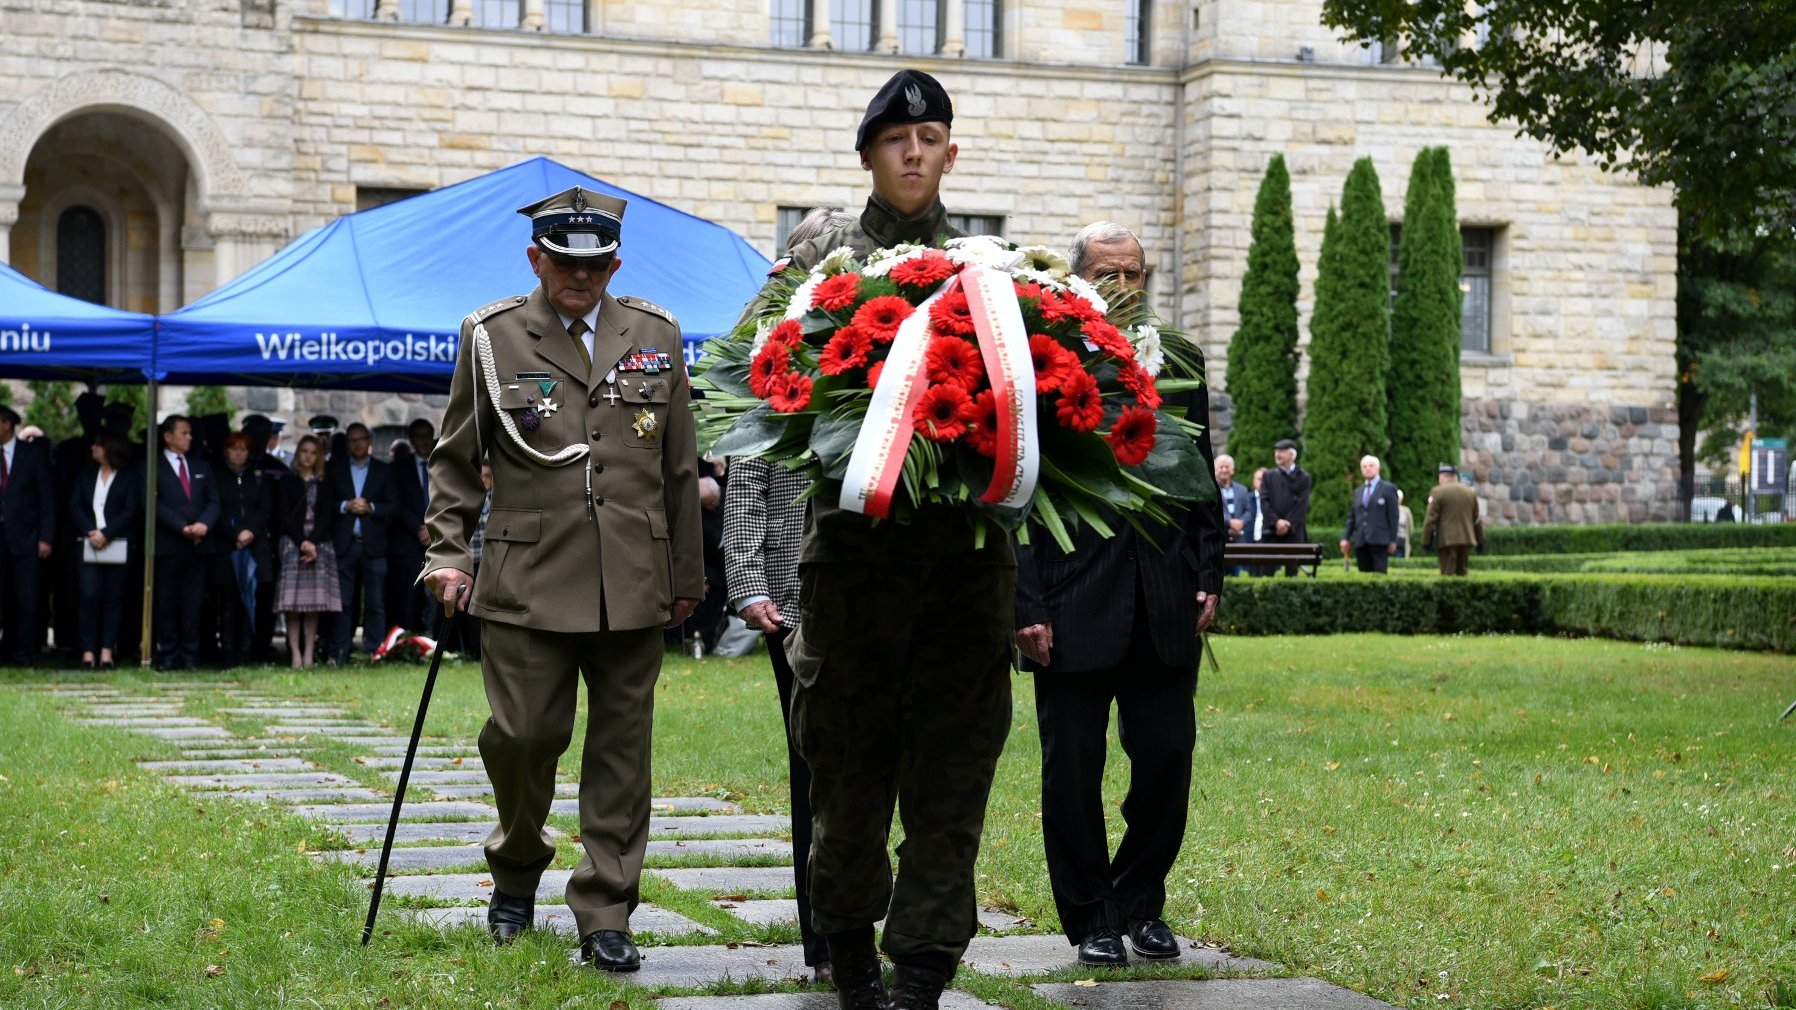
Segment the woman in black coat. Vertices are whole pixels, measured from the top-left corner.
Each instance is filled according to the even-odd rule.
[[[254,632],[254,610],[244,606],[238,567],[246,561],[254,564],[253,585],[267,584],[273,576],[270,529],[274,507],[274,489],[261,470],[250,465],[250,441],[244,434],[232,434],[224,440],[223,465],[215,471],[221,504],[219,517],[209,533],[214,541],[212,584],[215,612],[218,616],[220,643],[227,665],[240,665],[247,660]]]
[[[143,526],[143,493],[140,468],[127,466],[131,450],[125,440],[106,434],[95,441],[90,451],[93,463],[76,476],[69,505],[74,527],[84,541],[79,575],[80,585],[79,624],[83,668],[113,669],[127,578],[126,544],[136,540]]]

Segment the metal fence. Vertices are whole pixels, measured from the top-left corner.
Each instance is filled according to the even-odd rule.
[[[1796,521],[1796,495],[1787,484],[1783,493],[1742,494],[1743,484],[1739,475],[1712,475],[1695,480],[1695,495],[1691,504],[1691,520],[1701,522],[1716,521],[1724,506],[1731,504],[1731,514],[1734,520],[1765,523]]]

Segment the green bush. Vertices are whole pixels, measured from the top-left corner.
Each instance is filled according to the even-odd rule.
[[[1246,473],[1273,460],[1273,446],[1278,440],[1297,437],[1298,256],[1296,252],[1289,176],[1282,155],[1272,156],[1256,199],[1247,265],[1239,300],[1240,325],[1229,344],[1226,384],[1234,410],[1227,449]]]
[[[1488,548],[1493,555],[1537,554],[1590,554],[1623,551],[1653,551],[1745,547],[1796,547],[1796,523],[1773,524],[1705,523],[1659,523],[1651,524],[1631,524],[1487,527]]]
[[[1458,463],[1460,458],[1461,390],[1460,365],[1463,253],[1454,200],[1450,161],[1446,147],[1424,148],[1416,157],[1408,188],[1400,236],[1399,269],[1391,318],[1388,418],[1389,446],[1384,477],[1410,489],[1427,485],[1441,462]]]
[[[1796,547],[1764,547],[1674,551],[1646,551],[1582,554],[1505,555],[1476,558],[1472,565],[1479,570],[1519,572],[1533,574],[1573,573],[1699,574],[1746,576],[1796,577]],[[1432,556],[1423,556],[1393,561],[1392,569],[1402,571],[1436,571],[1436,562]]]
[[[1215,626],[1230,634],[1329,634],[1342,632],[1568,634],[1677,644],[1796,652],[1796,579],[1734,576],[1576,575],[1527,576],[1506,572],[1457,579],[1416,577],[1376,579],[1230,578]]]

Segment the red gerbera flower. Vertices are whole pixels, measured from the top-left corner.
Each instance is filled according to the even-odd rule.
[[[1016,294],[1019,300],[1032,300],[1039,301],[1043,293],[1042,286],[1033,282],[1027,283],[1015,283]]]
[[[901,286],[923,288],[939,284],[954,273],[954,264],[944,256],[937,254],[918,256],[894,266],[889,273],[890,280]]]
[[[1086,338],[1107,354],[1121,361],[1132,362],[1135,357],[1133,348],[1121,331],[1102,318],[1085,321],[1080,330]]]
[[[787,346],[770,340],[752,359],[749,375],[749,386],[753,394],[764,399],[770,395],[775,380],[788,371],[790,363],[790,351]]]
[[[877,387],[885,362],[882,360],[871,365],[868,370],[867,385],[869,389],[873,389]]]
[[[1162,398],[1151,375],[1137,363],[1132,362],[1124,365],[1119,376],[1122,385],[1134,394],[1140,406],[1150,410],[1157,410],[1162,405]]]
[[[1056,405],[1056,416],[1061,425],[1074,431],[1083,433],[1095,430],[1102,420],[1103,409],[1096,380],[1088,373],[1082,370],[1075,371],[1067,370],[1062,373],[1061,394]]]
[[[999,434],[998,414],[994,389],[985,388],[972,400],[966,441],[976,452],[989,457],[995,457]]]
[[[792,413],[803,410],[809,405],[813,382],[811,378],[792,371],[775,378],[769,401],[770,405],[776,413]]]
[[[1125,408],[1106,437],[1119,463],[1125,466],[1136,466],[1146,459],[1154,446],[1157,423],[1155,415],[1149,410],[1139,407]]]
[[[872,344],[871,338],[853,325],[840,327],[819,353],[819,368],[824,375],[840,375],[853,368],[865,366]]]
[[[927,367],[929,380],[932,384],[949,383],[958,385],[969,392],[977,388],[984,377],[984,369],[979,350],[969,342],[958,337],[936,336],[930,342],[927,353]]]
[[[1070,302],[1058,292],[1045,289],[1041,294],[1037,307],[1044,322],[1050,325],[1076,317]]]
[[[797,320],[783,320],[768,333],[768,342],[780,344],[790,348],[799,346],[803,340],[803,328]]]
[[[965,293],[957,290],[945,295],[935,301],[930,310],[930,319],[935,333],[971,337],[976,332]]]
[[[902,297],[889,295],[872,298],[858,309],[851,320],[853,325],[869,334],[872,340],[883,343],[891,342],[899,325],[914,312],[914,307]]]
[[[1065,369],[1081,370],[1077,356],[1049,335],[1035,334],[1030,337],[1030,349],[1036,376],[1036,390],[1038,394],[1052,393],[1061,388]]]
[[[1103,313],[1098,310],[1095,305],[1085,298],[1069,291],[1062,297],[1067,308],[1075,318],[1085,321],[1100,320],[1104,318]]]
[[[917,431],[925,437],[938,442],[951,442],[965,434],[973,412],[973,403],[965,389],[956,384],[938,384],[927,387],[916,407],[913,420]]]
[[[849,272],[831,276],[819,283],[813,290],[812,306],[834,312],[852,306],[857,299],[860,291],[861,277],[858,273]]]

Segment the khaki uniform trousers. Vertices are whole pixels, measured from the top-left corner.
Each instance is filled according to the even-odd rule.
[[[1466,576],[1468,572],[1468,560],[1471,549],[1470,545],[1459,545],[1455,546],[1443,546],[1438,549],[1439,574],[1449,576]]]

